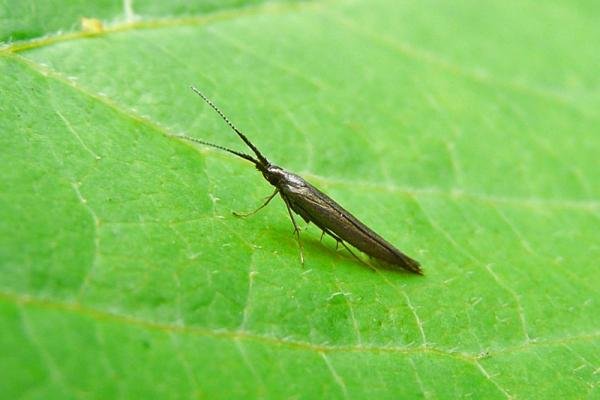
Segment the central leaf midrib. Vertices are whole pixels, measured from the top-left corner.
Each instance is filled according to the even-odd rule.
[[[326,177],[309,172],[299,173],[310,179],[314,179],[327,185],[341,185],[354,188],[376,189],[382,191],[400,193],[409,196],[420,195],[431,196],[440,196],[455,201],[467,199],[479,201],[483,204],[487,203],[502,204],[526,208],[540,209],[549,208],[570,209],[596,213],[600,207],[600,202],[589,199],[549,199],[541,197],[528,198],[524,197],[506,197],[490,194],[471,192],[458,188],[451,190],[445,190],[433,187],[412,187],[393,185],[386,183],[377,183]],[[60,83],[93,100],[103,104],[126,118],[136,121],[169,138],[174,138],[175,134],[169,132],[167,128],[154,121],[137,114],[132,110],[125,107],[112,99],[100,95],[87,88],[73,82],[64,77],[61,73],[21,55],[16,54],[4,55],[4,56],[25,65],[31,70],[45,77],[51,77]],[[211,149],[202,150],[213,156],[224,157],[221,153]],[[180,143],[193,148],[197,148],[184,140],[177,139]],[[233,162],[243,162],[228,157]]]

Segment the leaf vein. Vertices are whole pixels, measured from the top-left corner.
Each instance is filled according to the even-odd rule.
[[[510,197],[466,191],[461,189],[447,190],[430,187],[419,187],[374,183],[370,181],[354,180],[350,181],[338,178],[324,177],[306,171],[299,174],[327,184],[337,184],[357,188],[402,193],[408,196],[420,195],[437,196],[456,200],[465,199],[487,203],[492,203],[539,210],[539,209],[554,208],[574,210],[590,213],[594,215],[600,210],[600,201],[589,199],[555,199],[540,197]],[[134,111],[75,82],[65,77],[59,72],[51,69],[25,57],[12,54],[11,58],[15,59],[45,77],[49,76],[66,85],[71,87],[76,91],[97,101],[107,106],[125,117],[138,122],[165,136],[180,140],[175,138],[176,134],[160,124],[148,118],[138,114]],[[216,150],[206,149],[207,154],[221,154]],[[182,142],[189,146],[194,146],[186,142]],[[235,159],[236,162],[242,162]]]

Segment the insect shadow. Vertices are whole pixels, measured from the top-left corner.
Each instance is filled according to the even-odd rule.
[[[308,251],[312,254],[317,253],[324,256],[334,256],[339,257],[344,260],[355,261],[358,259],[361,263],[365,264],[372,270],[373,266],[368,264],[365,260],[361,259],[359,255],[345,251],[345,248],[338,242],[334,238],[335,244],[331,243],[329,238],[325,235],[319,236],[312,235],[308,237],[303,237],[303,244],[304,250]],[[282,224],[278,224],[271,227],[272,235],[268,235],[275,238],[290,234],[290,230],[294,235],[296,231],[285,228]],[[305,227],[299,226],[302,235],[308,228],[308,224]],[[377,266],[381,268],[385,268],[385,265]]]
[[[419,262],[406,255],[373,231],[335,201],[299,176],[271,163],[245,135],[231,122],[217,106],[196,88],[190,88],[203,99],[225,122],[252,151],[254,156],[188,136],[180,135],[176,137],[222,150],[228,152],[253,163],[255,167],[274,188],[273,192],[256,210],[246,213],[233,213],[239,217],[247,217],[253,215],[269,204],[274,197],[279,194],[285,204],[294,229],[294,233],[300,249],[300,261],[304,265],[304,248],[300,235],[300,231],[294,215],[298,215],[307,223],[313,223],[322,230],[322,236],[327,235],[331,237],[344,247],[351,255],[361,262],[372,268],[373,266],[357,256],[348,245],[351,245],[377,261],[379,267],[396,270],[401,269],[418,274],[422,274]]]

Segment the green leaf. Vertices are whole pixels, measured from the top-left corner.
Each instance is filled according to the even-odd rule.
[[[0,52],[0,358],[2,398],[466,398],[598,398],[600,388],[600,268],[600,213],[598,171],[600,104],[600,29],[597,2],[395,2],[391,0],[253,4],[242,6],[240,1],[186,8],[178,4],[124,1],[124,9],[42,2],[35,9],[18,11],[20,2],[5,2],[0,13],[5,46]],[[249,219],[234,218],[230,211],[252,210],[272,189],[247,161],[171,137],[181,133],[246,151],[215,113],[187,88],[193,83],[205,91],[271,160],[307,178],[424,266],[425,277],[387,271],[372,272],[336,246],[312,225],[303,231],[306,265],[301,267],[291,224],[281,200]],[[79,30],[82,16],[94,22],[93,29]]]

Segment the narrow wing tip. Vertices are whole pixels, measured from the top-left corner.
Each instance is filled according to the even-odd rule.
[[[401,269],[407,272],[416,274],[424,277],[424,272],[419,262],[403,254],[401,255],[403,256],[392,261],[387,261],[379,260],[379,265],[383,268],[397,271]]]
[[[423,276],[424,274],[419,262],[403,254],[401,266],[408,271]]]
[[[414,262],[408,269],[412,272],[422,276],[424,276],[424,272],[420,266],[421,265],[417,262],[413,260]]]

